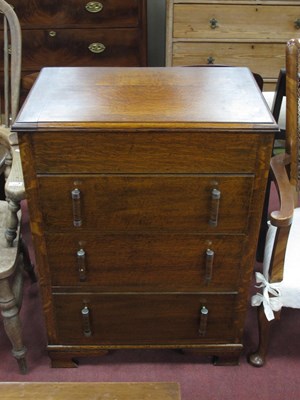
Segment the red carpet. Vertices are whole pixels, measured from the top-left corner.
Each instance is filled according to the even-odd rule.
[[[80,360],[79,369],[54,369],[50,368],[49,360],[45,351],[46,339],[37,284],[31,284],[27,278],[25,288],[23,308],[21,312],[24,341],[28,349],[28,375],[19,375],[17,365],[10,353],[10,344],[3,331],[2,321],[0,325],[0,381],[77,381],[118,382],[162,382],[171,381],[180,383],[183,400],[248,400],[268,400],[300,400],[300,311],[287,309],[283,310],[281,321],[275,324],[272,331],[268,361],[265,367],[257,369],[247,364],[246,355],[256,348],[257,338],[256,310],[249,306],[244,339],[245,351],[241,358],[239,366],[229,367],[218,367],[211,364],[210,359],[196,355],[184,355],[171,350],[129,350],[115,351],[104,357],[85,359]],[[261,267],[257,263],[256,268]]]

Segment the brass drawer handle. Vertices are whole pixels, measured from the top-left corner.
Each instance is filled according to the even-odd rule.
[[[81,249],[77,251],[77,260],[78,268],[79,280],[82,282],[86,280],[86,254],[84,250],[82,249]]]
[[[207,59],[207,64],[214,64],[215,60],[212,56],[209,56]]]
[[[218,28],[218,21],[214,18],[213,17],[210,21],[210,25],[211,29],[214,29]]]
[[[77,188],[75,188],[71,193],[72,198],[73,212],[73,224],[75,227],[79,227],[82,225],[81,208],[81,193],[79,189]]]
[[[85,337],[90,337],[92,334],[90,316],[90,311],[88,307],[86,305],[81,311],[83,327],[83,333]]]
[[[211,203],[210,216],[209,225],[213,227],[215,227],[218,225],[219,211],[219,207],[221,195],[221,193],[218,189],[214,188],[211,193]]]
[[[203,306],[200,312],[200,317],[199,332],[198,330],[199,336],[203,336],[202,337],[206,335],[207,328],[208,314],[208,309],[204,306]]]
[[[85,7],[88,12],[92,13],[96,13],[101,12],[103,8],[103,4],[99,2],[93,1],[91,1],[87,3]]]
[[[207,249],[206,252],[206,272],[205,277],[206,283],[209,283],[211,281],[213,270],[214,255],[215,255],[214,251],[210,249]]]
[[[91,52],[94,53],[98,54],[104,52],[106,48],[104,44],[95,42],[96,43],[91,43],[88,47]]]
[[[56,36],[56,32],[54,31],[49,31],[49,36],[51,37],[55,37]]]
[[[300,18],[298,18],[298,19],[294,21],[294,24],[296,29],[300,29]]]

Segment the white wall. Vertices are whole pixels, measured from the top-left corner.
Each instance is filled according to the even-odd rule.
[[[148,0],[147,4],[148,8],[148,66],[165,66],[165,0]]]

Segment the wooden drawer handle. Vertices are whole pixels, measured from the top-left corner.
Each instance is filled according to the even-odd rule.
[[[89,50],[93,53],[98,54],[104,52],[106,48],[104,44],[95,42],[96,43],[91,43],[88,47]]]
[[[77,251],[77,260],[78,268],[79,280],[82,282],[86,280],[86,254],[84,250],[82,249],[81,249]]]
[[[221,196],[221,192],[217,189],[214,188],[211,193],[211,201],[210,218],[209,222],[210,226],[215,227],[218,225],[219,211],[219,205]]]
[[[206,335],[207,328],[208,314],[208,309],[204,306],[203,306],[200,312],[200,318],[199,331],[199,336],[203,336],[202,337]]]
[[[82,225],[81,208],[81,193],[79,189],[77,188],[75,188],[71,193],[72,198],[73,210],[73,224],[75,227],[79,227]]]
[[[85,6],[85,8],[88,12],[92,13],[96,13],[101,12],[103,8],[103,4],[101,2],[91,1],[92,2],[88,2]]]
[[[206,252],[206,273],[205,277],[206,283],[209,283],[211,281],[213,270],[214,255],[215,255],[214,251],[210,249],[207,249]]]
[[[89,337],[92,335],[91,326],[90,315],[90,311],[88,307],[86,305],[81,311],[83,326],[83,333],[85,337]]]

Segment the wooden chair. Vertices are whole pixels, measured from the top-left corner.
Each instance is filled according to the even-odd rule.
[[[277,123],[278,123],[280,130],[275,136],[274,144],[273,155],[282,150],[284,146],[284,142],[286,133],[286,72],[285,68],[282,68],[279,73],[277,82],[275,92],[262,92],[268,104],[274,118]],[[266,237],[268,229],[268,216],[269,202],[272,179],[272,175],[270,174],[267,185],[266,190],[265,199],[262,216],[261,223],[259,239],[257,249],[257,255],[256,257],[258,262],[262,262],[266,240]]]
[[[0,146],[0,200],[5,200],[4,187],[5,182],[3,172],[5,168],[5,161],[7,154],[6,148],[4,146]]]
[[[300,209],[299,205],[300,171],[300,138],[299,115],[300,81],[299,76],[300,68],[299,64],[300,56],[300,39],[294,39],[287,42],[286,53],[286,128],[285,151],[273,156],[271,160],[271,168],[278,192],[280,203],[280,210],[272,212],[270,216],[270,225],[267,233],[263,269],[263,274],[256,272],[256,281],[262,291],[252,297],[252,305],[258,306],[259,336],[259,346],[257,352],[250,355],[249,360],[251,364],[257,367],[264,365],[267,352],[269,334],[271,322],[279,318],[282,307],[300,308],[300,253],[299,249],[300,239]]]
[[[264,95],[273,115],[275,120],[279,124],[280,130],[276,135],[275,140],[285,140],[285,130],[286,132],[285,125],[286,124],[285,117],[285,110],[286,104],[285,100],[286,94],[286,72],[285,68],[280,69],[276,85],[275,92],[264,92]]]
[[[0,308],[3,319],[5,330],[12,344],[12,354],[17,359],[21,373],[26,373],[25,348],[22,341],[21,326],[19,314],[22,298],[23,264],[34,279],[34,275],[27,251],[21,239],[21,219],[20,202],[25,198],[25,194],[18,142],[16,134],[11,133],[10,127],[16,116],[19,104],[19,97],[21,62],[21,31],[17,17],[10,5],[4,1],[0,0],[0,11],[3,15],[4,21],[3,25],[4,29],[4,68],[4,93],[1,97],[2,102],[1,106],[0,145],[2,157],[2,165],[0,165],[0,173],[4,174],[5,186],[5,200],[0,200]]]

